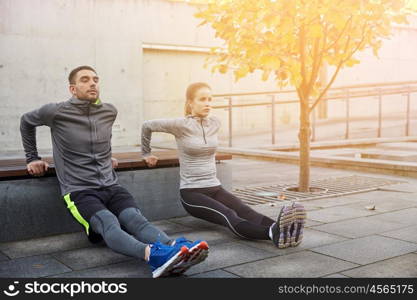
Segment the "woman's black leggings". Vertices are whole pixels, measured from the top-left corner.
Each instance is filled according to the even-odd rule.
[[[274,222],[272,219],[257,212],[244,203],[238,198],[219,186],[205,188],[186,188],[180,190],[183,205],[186,211],[193,216],[211,222],[225,226],[230,228],[233,233],[242,238],[262,240],[269,240],[269,228]]]

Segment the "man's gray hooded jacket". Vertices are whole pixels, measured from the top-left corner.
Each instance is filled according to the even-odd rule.
[[[106,187],[117,184],[117,176],[112,167],[111,158],[111,144],[112,126],[117,115],[117,109],[112,105],[107,103],[84,101],[74,97],[64,102],[47,104],[36,110],[24,114],[21,118],[20,129],[27,162],[39,160],[36,144],[36,127],[44,125],[49,126],[51,130],[53,149],[53,154],[56,173],[60,184],[62,195],[72,192],[92,188]]]

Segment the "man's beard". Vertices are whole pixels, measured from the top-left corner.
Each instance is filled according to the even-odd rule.
[[[98,97],[99,99],[99,95],[97,92],[97,95],[93,97],[90,97],[87,95],[80,98],[78,99],[80,100],[93,102],[97,101]]]

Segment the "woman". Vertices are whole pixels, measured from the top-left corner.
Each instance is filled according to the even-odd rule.
[[[270,218],[258,213],[232,194],[225,190],[216,176],[215,154],[218,144],[217,133],[221,125],[217,117],[209,116],[212,98],[211,89],[208,84],[199,82],[190,85],[186,92],[185,117],[181,118],[152,120],[144,122],[142,129],[142,154],[146,163],[150,167],[154,167],[158,161],[157,157],[152,155],[150,145],[152,132],[166,132],[174,135],[178,146],[180,169],[180,191],[183,206],[187,212],[195,217],[228,227],[233,233],[242,238],[261,240],[271,240],[279,248],[286,248],[290,246],[298,246],[302,240],[305,215],[305,210],[300,204],[285,206],[281,209],[276,222]]]

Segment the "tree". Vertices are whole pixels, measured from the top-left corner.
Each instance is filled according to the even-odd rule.
[[[225,73],[232,68],[236,81],[257,70],[261,70],[263,81],[273,75],[279,87],[291,86],[295,87],[300,101],[300,127],[299,131],[300,155],[299,191],[306,192],[310,190],[310,115],[331,86],[342,68],[351,67],[360,62],[354,55],[367,48],[372,48],[373,54],[377,56],[382,43],[382,39],[390,37],[393,23],[406,24],[409,12],[405,7],[408,1],[404,0],[246,0],[208,0],[195,16],[204,20],[200,25],[209,24],[215,31],[217,37],[224,40],[226,46],[212,48],[212,72]],[[329,77],[327,85],[320,87],[318,79],[323,64],[334,66],[334,72]],[[205,1],[197,0],[198,4]]]

